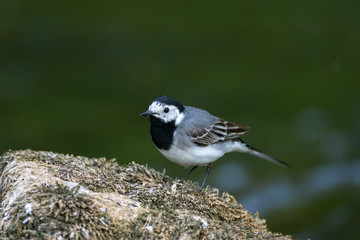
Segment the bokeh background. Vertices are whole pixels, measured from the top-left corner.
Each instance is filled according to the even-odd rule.
[[[207,109],[211,113],[231,121],[252,127],[252,132],[243,139],[250,144],[291,164],[292,168],[286,169],[245,154],[231,153],[216,162],[207,183],[212,186],[231,193],[248,209],[266,219],[270,230],[292,235],[298,239],[359,239],[360,189],[360,66],[360,2],[353,0],[331,1],[218,1],[180,2],[134,1],[130,2],[110,1],[35,1],[1,0],[0,8],[0,151],[28,148],[95,157],[116,158],[120,164],[136,161],[165,172],[174,178],[181,178],[187,170],[168,161],[157,151],[150,139],[148,120],[138,117],[156,97],[166,94],[185,104]],[[206,168],[199,168],[189,178],[201,182]]]

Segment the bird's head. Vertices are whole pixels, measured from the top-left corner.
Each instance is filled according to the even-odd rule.
[[[151,118],[156,118],[164,123],[175,122],[175,125],[178,125],[182,120],[184,116],[183,114],[184,108],[184,106],[179,102],[167,96],[162,96],[153,101],[148,110],[140,115],[141,116],[148,116]]]

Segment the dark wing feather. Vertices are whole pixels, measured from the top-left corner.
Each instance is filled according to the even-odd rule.
[[[187,132],[188,136],[190,137],[191,141],[200,146],[205,146],[221,142],[237,139],[241,136],[248,133],[249,127],[238,125],[227,121],[222,119],[220,119],[214,123],[208,128],[194,128]]]

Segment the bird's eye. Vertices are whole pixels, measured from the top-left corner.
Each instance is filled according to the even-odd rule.
[[[169,111],[169,108],[166,107],[163,111],[166,113],[170,112]]]

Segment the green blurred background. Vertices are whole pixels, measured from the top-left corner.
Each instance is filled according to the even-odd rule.
[[[211,113],[231,121],[252,127],[252,133],[243,139],[251,145],[290,163],[293,167],[285,169],[245,154],[231,153],[216,162],[207,183],[235,195],[240,203],[253,213],[257,211],[266,219],[270,230],[292,235],[298,239],[359,239],[360,188],[360,66],[360,2],[348,0],[336,1],[204,1],[197,2],[83,1],[31,1],[1,0],[0,8],[0,151],[28,148],[95,157],[116,158],[121,165],[133,161],[167,172],[172,178],[181,178],[187,170],[168,161],[157,151],[150,139],[148,120],[138,117],[156,97],[166,94],[185,104],[207,109]],[[205,167],[196,170],[189,179],[201,181],[205,173]]]

